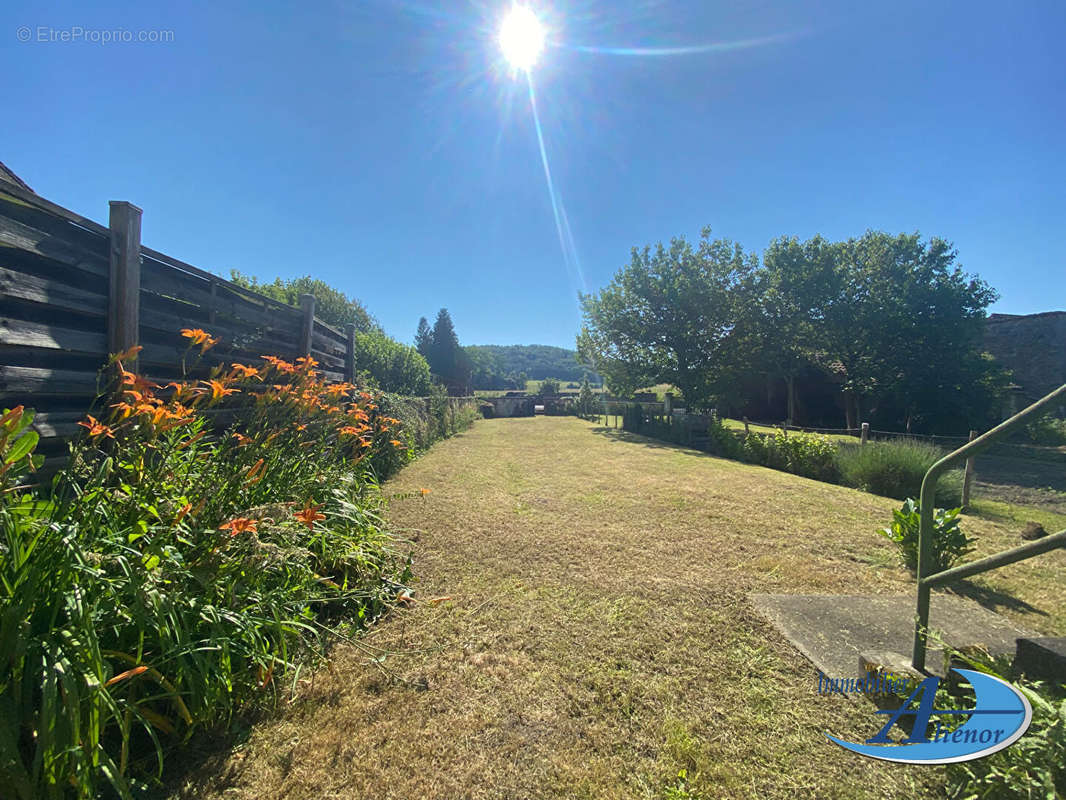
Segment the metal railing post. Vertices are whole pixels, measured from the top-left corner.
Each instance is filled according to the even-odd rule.
[[[940,476],[952,466],[962,460],[973,456],[988,447],[1026,419],[1043,410],[1057,399],[1066,396],[1066,383],[1057,389],[985,433],[934,463],[923,478],[920,494],[919,550],[917,572],[917,603],[912,656],[912,666],[920,671],[925,669],[931,585],[927,579],[934,573],[931,566],[935,487]]]

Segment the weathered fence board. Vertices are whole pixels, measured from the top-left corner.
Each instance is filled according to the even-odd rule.
[[[106,294],[96,293],[45,277],[11,269],[0,267],[0,293],[9,298],[51,307],[60,311],[71,311],[101,316],[106,312],[107,300]]]
[[[113,203],[109,227],[89,220],[15,185],[0,190],[0,407],[22,404],[37,409],[34,427],[42,437],[40,448],[54,467],[62,460],[57,454],[79,430],[77,424],[97,396],[100,369],[106,364],[109,352],[140,344],[137,368],[156,381],[205,374],[208,369],[228,360],[261,365],[261,355],[274,355],[290,361],[311,354],[328,380],[350,379],[356,343],[351,331],[339,330],[307,313],[145,246],[140,243],[140,210],[127,203]],[[220,340],[217,346],[203,355],[179,334],[183,328],[201,328]]]
[[[7,406],[22,404],[39,407],[34,401],[38,395],[77,396],[95,395],[97,384],[97,374],[81,371],[0,365],[0,402]]]

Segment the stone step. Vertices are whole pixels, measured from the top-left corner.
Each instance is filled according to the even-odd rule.
[[[1033,679],[1057,683],[1066,683],[1066,637],[1025,637],[1017,639],[1017,648],[1014,665],[1016,671]]]

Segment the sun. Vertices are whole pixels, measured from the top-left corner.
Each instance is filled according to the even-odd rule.
[[[535,13],[527,6],[515,4],[501,24],[498,41],[504,56],[514,69],[528,71],[535,65],[544,47],[545,41],[545,30]]]

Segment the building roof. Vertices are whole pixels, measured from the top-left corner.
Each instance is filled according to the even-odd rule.
[[[2,162],[0,162],[0,181],[11,183],[30,192],[34,191]]]

